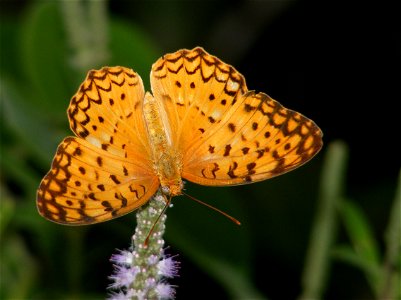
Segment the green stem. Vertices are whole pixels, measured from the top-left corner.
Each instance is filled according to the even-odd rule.
[[[84,262],[84,239],[86,235],[87,231],[83,228],[67,228],[70,229],[66,231],[66,237],[68,241],[68,249],[67,272],[68,276],[69,290],[71,291],[69,295],[70,299],[79,299],[82,291],[82,286],[83,278],[82,278]]]
[[[61,0],[60,6],[64,21],[67,38],[68,42],[73,54],[72,59],[72,65],[79,71],[85,72],[89,69],[102,64],[108,56],[107,45],[107,17],[106,0],[89,1],[85,6],[82,0]]]
[[[401,173],[400,171],[395,200],[391,209],[390,218],[385,238],[386,238],[386,252],[383,267],[383,281],[381,290],[378,299],[401,299],[401,284],[400,280],[401,258],[401,190]]]
[[[96,61],[101,62],[105,61],[109,57],[108,48],[108,22],[106,0],[99,0],[97,1],[89,1],[89,5],[88,10],[90,24],[89,24],[91,32],[92,50],[92,54],[96,55]]]
[[[320,189],[319,201],[316,216],[313,225],[309,247],[307,253],[306,263],[303,274],[302,281],[303,291],[299,299],[301,300],[312,299],[321,299],[324,291],[329,271],[329,260],[330,250],[335,239],[337,223],[336,214],[336,210],[344,192],[344,181],[346,171],[347,147],[343,142],[338,141],[329,145],[325,159]]]

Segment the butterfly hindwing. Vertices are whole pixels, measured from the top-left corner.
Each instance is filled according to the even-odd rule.
[[[191,156],[184,168],[183,177],[191,181],[206,185],[227,185],[244,184],[267,179],[287,172],[303,164],[312,158],[320,149],[322,145],[320,131],[313,121],[294,111],[284,108],[281,104],[262,93],[247,92],[240,100],[241,106],[232,114],[228,113],[224,119],[214,128],[220,135],[213,134],[206,137],[190,148],[189,152]]]
[[[59,146],[53,161],[51,169],[42,181],[38,190],[37,199],[38,210],[46,218],[58,223],[77,225],[96,223],[107,220],[126,214],[144,204],[156,191],[159,185],[157,177],[151,173],[145,173],[141,167],[135,161],[131,162],[122,159],[94,146],[81,138],[67,137]]]

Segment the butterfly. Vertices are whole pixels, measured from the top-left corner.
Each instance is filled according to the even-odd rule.
[[[314,122],[297,112],[287,109],[264,93],[248,90],[243,76],[232,66],[209,54],[201,46],[190,50],[184,49],[162,56],[153,64],[150,75],[152,92],[145,92],[141,77],[131,69],[119,66],[90,71],[77,92],[72,98],[67,112],[71,129],[76,136],[65,138],[59,145],[50,170],[41,182],[37,192],[37,206],[41,215],[54,222],[73,225],[90,224],[109,220],[130,212],[145,204],[158,189],[170,197],[182,194],[184,179],[204,186],[227,186],[247,184],[268,179],[295,169],[308,161],[322,148],[322,132]]]

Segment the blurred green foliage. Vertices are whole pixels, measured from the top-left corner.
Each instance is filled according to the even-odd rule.
[[[155,39],[136,24],[108,14],[106,3],[102,1],[87,2],[81,7],[79,1],[61,2],[32,2],[18,20],[3,17],[0,25],[1,51],[1,75],[0,79],[1,103],[0,251],[0,299],[103,299],[111,270],[108,260],[114,249],[126,247],[134,230],[134,214],[113,221],[88,227],[65,227],[48,222],[38,215],[35,204],[36,190],[42,177],[49,168],[57,145],[69,133],[66,112],[68,102],[89,69],[105,65],[121,65],[134,68],[142,77],[148,90],[150,65],[164,52]],[[339,285],[331,273],[334,265],[342,261],[367,277],[360,287],[350,294],[357,298],[370,297],[392,299],[401,296],[398,288],[400,260],[400,191],[396,196],[385,241],[381,240],[382,233],[374,230],[362,207],[347,197],[346,174],[347,148],[343,143],[335,143],[309,164],[279,179],[244,187],[208,188],[187,184],[187,191],[198,198],[208,200],[242,221],[243,225],[239,228],[188,200],[174,199],[174,209],[169,209],[166,236],[170,254],[178,253],[183,262],[177,295],[177,299],[192,297],[194,289],[199,292],[199,297],[212,293],[222,297],[243,299],[271,297],[270,290],[285,288],[304,299],[325,297],[325,293]],[[300,289],[302,263],[306,252],[308,252],[302,284]],[[314,214],[310,207],[318,206],[314,224],[310,220]],[[306,251],[306,239],[311,230],[310,250]],[[296,273],[296,282],[289,280],[290,273]]]

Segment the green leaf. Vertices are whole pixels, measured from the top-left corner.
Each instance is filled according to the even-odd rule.
[[[360,257],[360,259],[364,261],[363,265],[363,269],[367,278],[370,283],[373,290],[377,293],[379,286],[379,280],[381,275],[379,271],[380,269],[380,256],[378,246],[371,229],[369,223],[360,207],[354,203],[349,201],[344,201],[341,205],[341,214],[345,228],[347,232],[356,255]]]
[[[356,253],[351,246],[347,245],[339,245],[341,246],[336,246],[332,251],[331,253],[333,257],[348,263],[358,268],[359,268],[365,272],[365,274],[370,274],[369,276],[375,277],[379,275],[380,271],[380,270],[379,266],[372,264],[368,261]]]
[[[2,14],[2,16],[0,19],[0,34],[1,56],[1,61],[0,66],[1,74],[11,74],[15,77],[21,79],[21,62],[19,57],[17,51],[19,28],[17,25],[17,20],[14,20],[7,16]]]
[[[2,151],[2,158],[0,161],[0,165],[4,174],[7,174],[7,179],[12,180],[20,186],[23,187],[25,193],[28,193],[32,191],[35,191],[38,186],[40,179],[36,173],[27,165],[25,160],[21,160],[20,153],[16,152],[14,148],[3,148]]]
[[[31,88],[31,92],[26,100],[33,103],[45,111],[51,112],[54,120],[65,117],[66,104],[71,95],[71,90],[77,83],[76,77],[69,65],[69,61],[68,48],[65,39],[65,33],[63,29],[62,19],[57,2],[36,2],[27,15],[21,28],[20,53],[22,62],[27,80],[24,84]]]
[[[0,212],[0,241],[2,245],[4,243],[3,238],[6,229],[13,217],[15,212],[15,203],[9,194],[2,182],[0,182],[1,207]]]
[[[31,291],[37,278],[37,265],[21,238],[13,235],[8,237],[6,241],[2,241],[0,252],[1,252],[0,269],[1,278],[0,283],[0,299],[28,299]]]
[[[131,68],[140,75],[144,82],[145,88],[148,92],[150,89],[149,81],[151,66],[161,54],[151,39],[139,28],[133,25],[117,19],[112,19],[110,22],[110,50],[112,56],[109,61],[109,65],[118,65]]]
[[[303,291],[300,299],[318,299],[322,298],[330,268],[330,251],[335,239],[337,228],[336,208],[343,196],[345,186],[344,181],[346,170],[346,165],[348,154],[348,148],[343,142],[338,141],[330,144],[327,148],[320,187],[320,194],[318,206],[311,234],[311,240],[309,246],[304,270],[302,278]]]
[[[344,223],[345,227],[350,238],[354,249],[357,255],[371,263],[375,265],[378,265],[380,261],[380,257],[377,243],[375,239],[371,228],[363,212],[359,206],[353,202],[348,201],[344,201],[341,205],[341,213]]]
[[[49,163],[49,158],[55,151],[55,147],[60,140],[62,135],[55,131],[55,126],[49,123],[47,119],[44,116],[45,113],[40,109],[30,102],[25,100],[29,97],[29,93],[26,90],[18,88],[18,84],[4,79],[0,79],[0,88],[2,91],[2,107],[4,111],[4,122],[12,129],[14,134],[18,136],[23,141],[22,145],[31,151],[39,161],[44,165]]]
[[[225,261],[217,259],[216,257],[210,255],[206,252],[200,251],[196,249],[192,249],[191,254],[197,263],[203,266],[204,270],[213,275],[218,283],[219,282],[226,289],[231,299],[266,299],[266,297],[260,294],[255,288],[250,280],[249,272]]]

